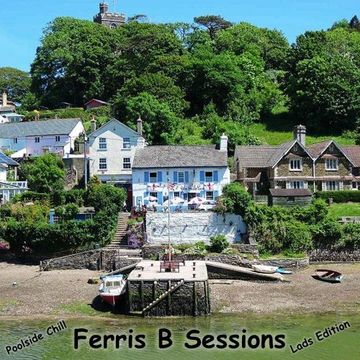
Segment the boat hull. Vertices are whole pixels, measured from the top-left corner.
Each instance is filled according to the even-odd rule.
[[[322,277],[318,275],[312,275],[312,276],[314,279],[330,283],[341,283],[342,279],[342,276],[332,278]]]
[[[121,300],[122,295],[107,294],[101,293],[100,296],[104,302],[110,305],[115,306],[118,302],[119,304],[120,298]]]
[[[253,265],[252,268],[254,272],[262,273],[267,274],[273,274],[277,271],[278,267],[263,265]]]

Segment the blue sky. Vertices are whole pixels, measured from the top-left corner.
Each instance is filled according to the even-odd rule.
[[[278,29],[282,31],[290,42],[295,42],[296,36],[307,30],[325,29],[331,26],[333,22],[345,18],[349,19],[355,14],[360,15],[360,4],[358,0],[180,0],[176,1],[168,0],[118,0],[116,6],[118,11],[130,16],[137,14],[146,14],[152,22],[174,22],[178,21],[191,22],[195,16],[211,14],[220,15],[233,22],[246,21],[258,26]],[[0,59],[0,66],[11,66],[28,71],[34,58],[37,46],[39,46],[43,28],[57,16],[69,16],[90,20],[98,11],[99,0],[5,0],[0,0],[0,12],[1,16],[0,29],[0,41],[2,52]],[[111,10],[113,7],[113,0],[108,0]]]

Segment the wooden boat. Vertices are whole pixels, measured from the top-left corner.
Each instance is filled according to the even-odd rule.
[[[317,269],[312,277],[317,280],[319,280],[332,283],[339,283],[342,281],[343,275],[337,271],[325,269]]]
[[[120,275],[113,275],[105,276],[101,278],[102,282],[99,287],[99,294],[103,301],[113,306],[115,306],[120,300],[123,295],[126,291],[126,281],[123,275],[119,274]]]
[[[280,267],[275,271],[278,273],[286,275],[292,274],[293,272]]]
[[[277,271],[278,267],[274,266],[262,265],[252,265],[253,272],[254,271],[260,273],[271,274],[275,273]]]

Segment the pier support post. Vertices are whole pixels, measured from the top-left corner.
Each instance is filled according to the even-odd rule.
[[[131,286],[130,286],[131,284],[129,280],[127,282],[127,286],[128,300],[129,308],[129,312],[132,312],[132,303],[131,290]]]
[[[172,308],[171,297],[171,293],[169,293],[167,297],[167,314],[168,316],[172,315]],[[171,280],[168,280],[168,285],[167,290],[170,290],[171,286]]]
[[[145,306],[144,303],[144,291],[143,287],[144,283],[142,280],[140,283],[140,293],[141,303],[141,307],[143,310]]]
[[[193,316],[197,316],[198,311],[197,310],[198,302],[196,290],[196,282],[193,282]]]

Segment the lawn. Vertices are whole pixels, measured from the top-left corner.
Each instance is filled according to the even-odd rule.
[[[329,215],[330,215],[337,218],[339,217],[352,216],[360,216],[360,203],[344,203],[339,204],[332,204],[329,208]]]
[[[256,123],[250,126],[250,132],[255,136],[260,139],[263,144],[274,145],[278,145],[285,142],[291,141],[293,138],[293,128],[296,124],[289,122],[289,120],[285,118],[281,118],[277,119],[273,119],[266,122],[260,123]],[[328,133],[330,134],[309,134],[309,131],[306,137],[306,144],[309,145],[331,139],[335,140],[339,145],[351,145],[355,144],[354,139],[349,138],[345,136],[338,134]]]

